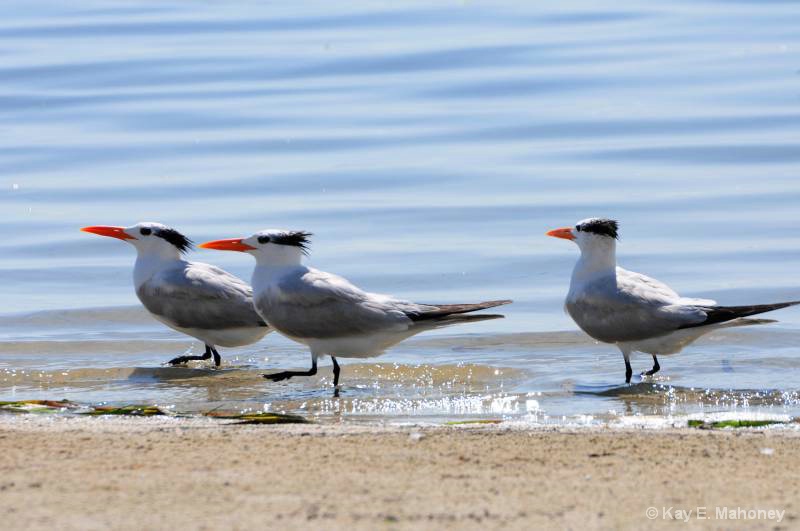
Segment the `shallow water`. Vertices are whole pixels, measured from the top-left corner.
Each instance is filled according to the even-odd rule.
[[[90,403],[155,402],[183,412],[219,408],[301,411],[327,419],[430,420],[507,417],[545,423],[713,413],[798,415],[800,309],[787,309],[770,315],[776,323],[721,330],[706,336],[677,356],[664,357],[660,375],[625,387],[620,353],[582,337],[561,308],[576,250],[569,243],[543,237],[543,231],[596,214],[621,219],[620,263],[670,283],[683,293],[735,304],[800,299],[798,212],[800,193],[800,8],[791,2],[622,2],[606,8],[580,1],[540,4],[513,2],[375,2],[206,5],[184,1],[157,7],[142,3],[82,2],[80,6],[38,1],[8,3],[0,36],[0,112],[4,141],[0,149],[0,271],[4,277],[0,323],[0,398],[65,398]],[[223,350],[224,370],[166,368],[160,364],[192,347],[192,342],[156,323],[138,308],[131,284],[132,248],[76,231],[89,224],[127,224],[154,219],[177,227],[197,240],[245,235],[266,227],[302,228],[315,233],[311,264],[343,275],[368,289],[424,302],[454,302],[513,297],[505,318],[419,335],[373,360],[344,360],[342,397],[332,399],[328,367],[313,379],[271,385],[259,376],[266,369],[308,366],[307,352],[274,334],[253,347]],[[250,258],[201,250],[192,256],[249,278]],[[649,356],[637,356],[634,370],[649,369]]]

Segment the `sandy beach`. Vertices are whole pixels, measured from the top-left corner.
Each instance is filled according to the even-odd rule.
[[[566,528],[620,528],[675,527],[674,519],[686,519],[689,528],[791,528],[800,516],[798,432],[790,430],[703,431],[699,430],[520,429],[502,427],[385,427],[344,425],[231,426],[212,420],[102,418],[98,419],[48,418],[30,416],[0,417],[0,512],[6,529],[244,529],[248,528],[319,529],[495,528],[524,529],[539,526]],[[717,508],[772,511],[758,519],[721,519]],[[656,519],[647,518],[650,507],[656,507]],[[706,509],[705,519],[698,518],[697,507]],[[692,510],[691,516],[677,511]]]

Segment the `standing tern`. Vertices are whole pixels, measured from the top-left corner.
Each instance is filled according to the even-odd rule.
[[[713,300],[682,297],[665,284],[641,274],[618,267],[616,263],[616,242],[618,238],[618,222],[613,220],[600,218],[589,218],[579,222],[574,226],[547,231],[548,236],[570,240],[578,245],[581,255],[573,271],[565,306],[568,313],[583,331],[596,340],[617,345],[623,354],[626,370],[626,383],[630,383],[632,372],[629,354],[636,352],[652,354],[654,364],[652,368],[642,375],[654,375],[660,368],[657,356],[677,353],[684,347],[707,332],[736,319],[800,304],[796,301],[771,304],[739,306],[720,306]]]
[[[275,330],[289,338],[309,347],[312,358],[311,370],[305,371],[285,371],[263,376],[273,381],[279,381],[298,376],[316,375],[318,356],[330,355],[333,363],[334,387],[338,387],[340,368],[336,358],[364,358],[378,355],[391,346],[422,331],[459,322],[503,317],[496,315],[460,315],[510,303],[510,300],[489,301],[475,304],[435,305],[419,304],[379,294],[365,292],[342,277],[302,265],[302,258],[307,255],[310,233],[299,231],[265,230],[246,238],[219,240],[202,243],[200,248],[246,252],[256,257],[256,265],[252,277],[256,310]]]
[[[257,342],[271,330],[253,309],[252,290],[246,282],[213,265],[183,260],[183,255],[194,246],[189,239],[176,230],[158,223],[142,222],[130,227],[98,226],[83,227],[82,231],[119,239],[133,245],[138,250],[133,275],[137,297],[152,316],[171,328],[202,341],[205,345],[205,353],[201,356],[181,356],[168,361],[172,366],[192,360],[207,360],[213,356],[215,366],[220,366],[221,358],[215,347],[239,347]]]

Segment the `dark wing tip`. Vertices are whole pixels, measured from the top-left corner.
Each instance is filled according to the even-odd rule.
[[[444,318],[450,316],[478,311],[512,303],[512,300],[504,299],[506,300],[500,300],[486,301],[478,303],[466,304],[434,305],[428,305],[435,307],[432,310],[420,312],[410,312],[406,314],[411,320],[415,321]]]
[[[490,304],[493,306],[487,306],[487,308],[489,307],[493,307],[510,304],[514,301],[510,299],[504,299],[502,300],[488,301],[480,304]]]
[[[436,319],[434,322],[444,324],[467,323],[501,319],[505,319],[505,316],[501,314],[451,314]]]
[[[785,308],[792,306],[799,305],[800,301],[790,301],[770,304],[739,306],[726,306],[702,307],[701,309],[706,312],[706,320],[701,322],[681,327],[682,328],[689,328],[727,322],[736,319],[764,313]]]

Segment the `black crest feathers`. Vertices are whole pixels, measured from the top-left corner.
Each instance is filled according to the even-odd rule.
[[[308,254],[308,250],[312,233],[301,231],[290,231],[270,236],[270,242],[275,244],[292,246],[300,248],[304,254]]]
[[[161,228],[154,230],[154,235],[165,240],[177,248],[181,253],[185,253],[193,248],[193,242],[188,238],[176,230],[171,228]]]
[[[618,231],[619,225],[617,221],[615,220],[603,218],[594,218],[582,222],[575,226],[577,231],[586,232],[618,239]]]

